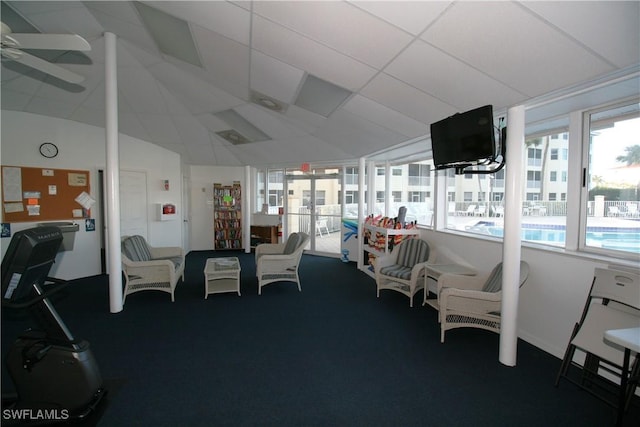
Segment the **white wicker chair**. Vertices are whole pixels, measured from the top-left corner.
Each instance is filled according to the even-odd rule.
[[[261,288],[271,283],[282,281],[289,281],[297,283],[298,289],[301,292],[301,287],[298,272],[300,261],[305,247],[309,239],[309,235],[301,232],[291,234],[285,243],[271,244],[261,244],[257,246],[255,250],[256,272],[258,280],[258,294],[261,295]]]
[[[438,278],[439,300],[439,319],[441,326],[441,342],[444,342],[446,331],[455,328],[470,327],[483,329],[500,333],[501,317],[500,313],[502,294],[501,290],[502,278],[502,263],[499,263],[491,272],[481,273],[474,276],[467,276],[451,274],[444,274]],[[525,283],[529,273],[529,265],[521,260],[520,267],[520,287]]]
[[[409,301],[410,307],[413,307],[413,297],[420,289],[424,289],[426,270],[426,264],[435,262],[436,256],[435,252],[425,240],[414,238],[409,238],[396,245],[389,254],[377,257],[373,262],[375,273],[377,289],[377,298],[380,294],[380,290],[385,289],[393,290],[401,293],[409,297]]]
[[[123,304],[127,295],[137,292],[148,290],[156,290],[170,293],[172,303],[174,299],[174,293],[177,283],[180,278],[184,279],[185,255],[182,247],[150,247],[143,236],[123,236],[121,243],[122,265],[125,278],[125,285],[123,299]]]

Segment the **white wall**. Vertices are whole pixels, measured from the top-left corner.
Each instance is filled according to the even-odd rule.
[[[526,341],[543,350],[558,357],[562,358],[572,331],[581,314],[592,283],[594,268],[610,266],[607,261],[565,252],[523,247],[521,258],[530,265],[530,274],[527,281],[520,290],[518,317],[518,336]],[[480,271],[490,271],[497,263],[502,261],[502,243],[500,242],[429,230],[423,230],[422,234],[425,239],[434,245],[436,249],[443,246],[463,259]]]
[[[2,110],[1,125],[1,165],[86,170],[90,172],[91,196],[98,200],[91,211],[91,217],[96,219],[96,232],[85,232],[84,220],[78,221],[81,230],[76,233],[74,250],[60,253],[50,275],[65,280],[100,274],[100,237],[99,230],[103,227],[98,216],[102,203],[98,196],[98,169],[105,169],[105,132],[103,128],[82,124],[76,122],[33,114]],[[147,142],[120,134],[120,168],[147,172],[148,194],[149,244],[156,246],[182,246],[181,221],[158,221],[154,204],[169,201],[175,203],[181,212],[181,168],[180,155]],[[38,154],[38,146],[45,141],[54,142],[59,148],[59,155],[52,159],[47,159]],[[12,232],[31,227],[39,222],[36,217],[33,223],[11,223]],[[2,238],[0,242],[0,247],[3,257],[10,238]],[[162,184],[163,179],[170,179],[171,191],[164,191]]]
[[[225,185],[230,185],[235,181],[240,181],[244,193],[246,187],[244,180],[244,167],[196,166],[190,166],[191,192],[190,198],[191,206],[191,215],[190,240],[191,250],[214,250],[214,226],[213,195],[213,184],[218,183]],[[241,207],[244,209],[249,208],[245,205]],[[243,193],[243,200],[245,196]]]

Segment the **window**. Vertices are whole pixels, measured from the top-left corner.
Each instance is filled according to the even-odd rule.
[[[282,198],[283,194],[283,190],[269,190],[269,205],[270,207],[275,206],[283,206]]]
[[[273,183],[282,184],[283,182],[283,177],[284,175],[283,170],[269,170],[268,175],[269,179],[269,183]]]
[[[385,192],[383,191],[376,191],[376,202],[381,202],[383,203],[385,199]]]
[[[526,187],[528,188],[539,189],[541,186],[541,172],[539,171],[533,171],[529,170],[528,172],[527,170],[527,183]]]
[[[408,164],[408,184],[412,186],[417,186],[426,187],[430,185],[430,181],[431,175],[430,165],[426,164]]]
[[[542,155],[542,150],[538,148],[527,148],[527,162],[528,166],[540,166],[542,162],[541,163]],[[543,139],[537,138],[533,140],[528,140],[534,145],[539,145]]]
[[[430,192],[422,191],[410,191],[409,193],[408,191],[408,196],[407,200],[411,202],[425,202],[430,196]]]
[[[522,215],[522,240],[546,245],[565,246],[566,206],[566,195],[567,185],[566,181],[558,182],[558,177],[567,175],[568,162],[560,155],[568,150],[568,138],[564,130],[556,129],[552,132],[544,132],[525,137],[525,146],[526,162],[522,172],[524,181]],[[480,175],[450,175],[447,179],[447,194],[460,194],[463,198],[455,200],[455,209],[447,205],[448,212],[446,228],[489,236],[502,237],[504,228],[502,213],[504,209],[505,181],[505,168],[494,174]],[[549,163],[553,164],[554,171],[549,170]],[[561,193],[561,200],[556,199]]]
[[[349,191],[345,191],[345,203],[348,204],[356,204],[357,206],[358,200],[358,191],[347,190]]]
[[[392,175],[395,176],[402,176],[402,169],[400,168],[393,168],[392,171]]]
[[[358,169],[354,167],[346,167],[345,170],[345,184],[348,185],[357,185],[358,183]]]
[[[392,196],[393,202],[401,202],[402,200],[402,192],[400,191],[392,191]]]
[[[601,252],[613,252],[640,255],[640,143],[638,139],[640,132],[640,104],[633,103],[586,114],[589,132],[585,139],[588,144],[588,158],[586,166],[587,186],[583,199],[586,204],[586,227],[581,232],[581,239],[586,249]]]
[[[265,198],[266,190],[265,176],[266,174],[264,170],[258,170],[256,174],[256,190],[257,188],[256,195],[257,195],[256,200],[256,206],[258,210],[262,209],[263,204],[267,203]]]

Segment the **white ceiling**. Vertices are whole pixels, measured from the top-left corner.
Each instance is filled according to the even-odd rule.
[[[341,161],[387,151],[428,134],[429,124],[453,114],[490,103],[496,112],[553,93],[632,73],[636,79],[608,93],[612,96],[638,94],[637,74],[640,61],[640,1],[537,2],[335,1],[193,1],[150,1],[145,4],[188,22],[203,67],[198,67],[162,54],[143,24],[133,2],[121,1],[4,1],[42,33],[77,33],[89,41],[93,49],[78,61],[78,53],[64,54],[58,59],[62,66],[87,77],[81,85],[71,85],[14,63],[2,62],[2,108],[63,118],[104,127],[104,32],[113,32],[118,38],[119,131],[180,153],[188,165],[248,165],[259,166]],[[293,105],[307,74],[354,92],[328,118]],[[232,108],[272,139],[234,146],[214,133],[231,127],[212,114]],[[251,102],[251,90],[288,104],[285,112],[275,112]],[[545,116],[537,111],[536,120]]]

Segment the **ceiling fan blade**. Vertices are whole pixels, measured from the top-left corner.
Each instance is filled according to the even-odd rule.
[[[10,46],[25,49],[35,49],[58,50],[91,51],[91,46],[85,39],[78,35],[72,34],[61,34],[19,33],[12,33],[8,36],[17,43],[17,46]]]
[[[3,54],[13,60],[52,76],[70,83],[77,84],[84,81],[84,76],[75,73],[65,69],[57,65],[39,58],[23,51],[16,51],[14,52],[19,52],[19,56],[14,54],[10,56]]]

